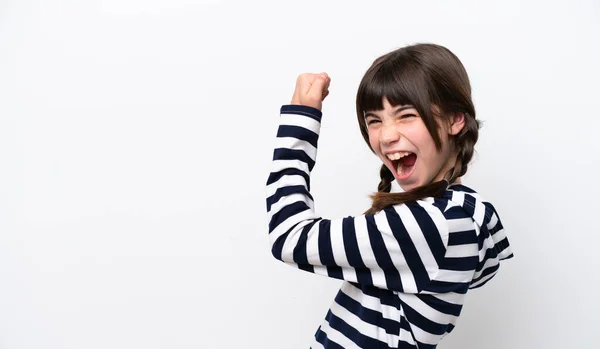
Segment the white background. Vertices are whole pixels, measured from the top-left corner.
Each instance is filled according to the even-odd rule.
[[[354,99],[359,80],[374,59],[395,48],[420,41],[445,45],[460,57],[470,74],[478,117],[484,121],[477,156],[464,182],[496,205],[516,254],[489,285],[470,294],[456,329],[439,347],[444,349],[597,348],[600,275],[598,258],[600,193],[597,165],[599,158],[600,4],[596,1],[428,1],[323,2],[319,1],[67,0],[1,0],[0,5],[0,349],[87,348],[307,348],[341,282],[292,269],[270,257],[264,191],[281,104],[289,103],[297,73],[327,71],[332,78],[331,93],[325,104],[318,163],[313,175],[313,190],[319,215],[330,218],[360,213],[370,205],[367,196],[377,187],[379,163],[363,142],[355,120]]]

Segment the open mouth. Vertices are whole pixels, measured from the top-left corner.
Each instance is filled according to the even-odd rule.
[[[392,166],[395,170],[396,177],[401,180],[408,178],[411,174],[414,168],[415,163],[417,158],[417,155],[411,152],[397,152],[395,153],[390,153],[385,156],[392,162]]]

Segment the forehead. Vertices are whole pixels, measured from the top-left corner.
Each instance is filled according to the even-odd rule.
[[[363,112],[365,116],[373,115],[377,116],[389,114],[387,115],[393,115],[405,110],[410,109],[415,109],[414,105],[410,104],[391,104],[385,96],[382,100],[382,105],[383,109],[370,110],[366,110]]]

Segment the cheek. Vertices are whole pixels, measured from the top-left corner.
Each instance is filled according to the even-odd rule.
[[[439,152],[431,138],[427,139],[424,138],[421,148],[423,152],[422,160],[427,170],[433,173],[438,172],[444,164],[445,156],[445,150],[444,148]]]
[[[368,134],[369,139],[369,143],[372,149],[379,155],[379,146],[378,133],[377,133],[373,131],[369,131]]]
[[[424,127],[423,129],[416,130],[410,134],[410,139],[419,152],[419,160],[428,168],[437,166],[439,154],[432,138]]]

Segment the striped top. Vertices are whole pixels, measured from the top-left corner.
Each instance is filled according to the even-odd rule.
[[[310,193],[310,173],[315,165],[322,112],[308,106],[286,105],[282,108],[271,170],[267,183],[267,206],[270,240],[274,257],[288,264],[308,272],[345,280],[322,324],[316,332],[311,348],[434,348],[447,333],[451,332],[461,311],[465,295],[469,289],[482,286],[496,274],[501,260],[512,257],[511,249],[500,220],[493,206],[474,191],[461,184],[450,185],[442,198],[429,198],[387,208],[378,213],[337,219],[324,219],[315,214],[313,198]]]

